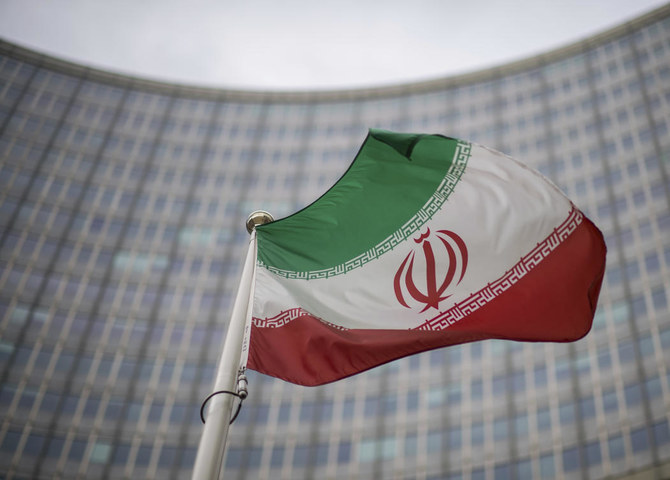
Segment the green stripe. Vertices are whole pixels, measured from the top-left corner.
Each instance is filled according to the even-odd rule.
[[[335,185],[311,205],[286,218],[257,227],[259,263],[273,270],[301,273],[328,270],[344,264],[379,245],[419,212],[440,187],[452,166],[458,140],[435,135],[419,135],[399,134],[378,130],[371,130],[356,157],[347,171]]]

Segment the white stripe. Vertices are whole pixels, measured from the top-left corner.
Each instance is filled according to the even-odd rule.
[[[416,233],[397,245],[391,251],[359,268],[335,277],[309,280],[281,278],[264,268],[258,268],[253,316],[262,319],[273,317],[291,308],[301,307],[316,316],[345,328],[386,329],[407,329],[416,328],[480,291],[489,283],[502,277],[567,219],[572,209],[571,203],[557,188],[538,173],[513,159],[480,146],[474,146],[468,166],[457,187],[442,208]],[[452,296],[439,303],[439,311],[433,308],[419,314],[424,305],[414,301],[408,303],[412,308],[403,307],[396,298],[393,281],[396,272],[410,251],[415,250],[416,258],[424,258],[420,245],[413,241],[429,227],[432,233],[441,230],[453,231],[463,239],[469,251],[468,267],[462,282],[451,291],[444,292]],[[412,277],[419,289],[425,289],[425,270],[419,270],[417,261]],[[438,269],[438,283],[445,272]],[[439,251],[439,243],[433,243],[433,250]]]

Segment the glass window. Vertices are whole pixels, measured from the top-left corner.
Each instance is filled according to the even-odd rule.
[[[633,345],[631,341],[624,341],[618,345],[619,357],[621,363],[631,363],[634,359],[634,352]]]
[[[55,412],[58,401],[59,395],[55,393],[46,392],[42,400],[41,406],[41,410],[47,412]],[[3,388],[1,396],[2,400],[0,404],[8,405],[12,398],[15,390],[12,390],[8,392]]]
[[[476,469],[472,471],[471,478],[473,480],[485,480],[485,471],[482,467],[482,469]]]
[[[133,423],[138,421],[142,410],[142,404],[136,401],[132,402],[126,403],[127,409],[126,415],[126,419],[128,423]]]
[[[269,406],[264,404],[263,405],[259,405],[255,407],[255,422],[258,423],[263,424],[267,423],[267,421],[269,417]]]
[[[174,424],[178,424],[183,420],[186,410],[186,406],[182,404],[176,404],[172,406],[170,414],[170,422]],[[241,410],[244,411],[244,409]]]
[[[658,256],[656,252],[651,252],[645,256],[645,266],[648,273],[655,273],[659,271],[660,265]]]
[[[580,468],[580,464],[578,451],[577,447],[573,447],[563,451],[563,466],[565,471],[568,472],[574,471]]]
[[[637,405],[641,402],[641,392],[639,384],[634,384],[624,387],[624,395],[626,400],[626,404],[630,407]]]
[[[46,453],[48,458],[56,458],[60,457],[64,444],[65,443],[64,438],[60,437],[52,437],[50,443],[49,441],[48,449]]]
[[[271,458],[271,467],[277,467],[283,465],[283,460],[285,449],[283,445],[275,445],[273,448]]]
[[[93,463],[103,464],[108,462],[111,452],[111,445],[105,442],[96,442],[91,450],[89,460]]]
[[[123,403],[119,398],[118,400],[112,399],[107,405],[107,410],[105,410],[105,419],[110,420],[118,420],[121,414],[121,410],[123,407]]]
[[[159,422],[161,418],[164,406],[162,402],[158,401],[154,401],[149,411],[148,418],[149,422]]]
[[[517,372],[513,374],[512,379],[512,385],[513,391],[518,392],[524,391],[525,389],[525,376],[524,372]]]
[[[71,445],[70,450],[68,456],[69,460],[74,461],[80,461],[82,460],[86,445],[86,441],[80,440],[74,440]]]
[[[595,416],[595,403],[593,397],[588,397],[580,400],[580,412],[582,419],[586,419],[591,418]]]
[[[462,435],[461,428],[457,427],[458,428],[453,428],[449,429],[448,434],[448,447],[451,449],[460,449],[461,447]]]
[[[56,366],[56,371],[61,372],[69,372],[71,368],[74,361],[74,355],[62,353],[59,357]]]
[[[231,447],[233,446],[227,448],[226,458],[225,463],[225,468],[235,469],[240,468],[242,463],[242,458],[244,454],[247,449],[246,447]]]
[[[442,443],[443,431],[430,431],[428,435],[427,443],[429,452],[436,452],[441,451],[442,447]]]
[[[471,388],[471,395],[472,399],[480,400],[482,398],[483,394],[483,383],[481,379],[476,379],[472,381]]]
[[[480,445],[484,443],[484,426],[482,422],[477,422],[472,425],[471,437],[473,445]]]
[[[528,432],[528,416],[524,413],[517,415],[514,421],[515,434],[518,436],[526,436]]]
[[[670,443],[670,430],[667,419],[658,423],[653,426],[654,435],[656,444],[659,448],[664,445]]]
[[[396,439],[392,437],[388,437],[381,440],[381,457],[384,459],[388,459],[393,458],[396,454]]]
[[[494,420],[493,429],[494,439],[495,441],[504,440],[509,438],[509,433],[508,420],[505,418],[499,419]]]
[[[19,442],[21,437],[21,432],[8,431],[5,435],[2,445],[0,448],[1,451],[10,453],[14,453]]]
[[[303,445],[297,445],[294,450],[293,465],[296,468],[304,467],[307,463],[309,452],[309,446]]]
[[[363,462],[367,462],[372,461],[375,457],[375,440],[362,440],[359,446],[358,451],[359,461]]]
[[[663,394],[663,389],[661,386],[661,379],[657,376],[648,379],[645,383],[647,389],[647,393],[650,398],[661,397]]]
[[[665,290],[662,288],[652,292],[652,300],[655,310],[658,311],[664,310],[667,306],[667,301],[665,293]]]
[[[574,404],[571,402],[566,404],[560,405],[559,410],[559,419],[562,424],[572,423],[575,419]]]
[[[615,460],[622,458],[625,454],[625,448],[623,438],[621,435],[616,435],[609,438],[608,443],[608,447],[609,451],[610,459]]]
[[[417,409],[418,408],[419,396],[417,391],[414,390],[407,393],[407,406],[408,410],[412,411]]]
[[[35,456],[39,455],[42,448],[45,442],[45,437],[37,434],[31,433],[28,437],[25,444],[23,452],[29,455]]]
[[[111,359],[109,358],[103,358],[100,362],[98,368],[97,377],[100,378],[106,378],[109,374],[111,371],[112,363],[113,363]]]
[[[349,463],[351,456],[351,442],[347,441],[340,441],[338,448],[338,463]]]
[[[670,230],[670,213],[660,214],[657,220],[658,226],[660,231],[662,232]],[[661,199],[665,199],[665,190],[659,184],[659,192],[655,192],[655,187],[652,187],[652,193],[656,198]]]
[[[404,449],[405,456],[411,457],[416,456],[418,450],[417,445],[417,433],[412,433],[405,436]]]
[[[523,479],[528,479],[532,478],[532,462],[528,459],[517,461],[516,466],[516,478]]]
[[[611,367],[612,364],[611,359],[611,355],[609,351],[610,350],[603,350],[598,352],[598,365],[601,370],[605,370]]]
[[[549,478],[554,478],[555,474],[555,470],[554,459],[553,453],[548,453],[540,456],[540,474],[542,479]],[[531,478],[530,476],[524,478]]]
[[[195,462],[195,460],[197,453],[197,448],[185,448],[182,452],[181,464],[181,468],[186,469],[190,471],[192,467]],[[254,447],[251,452],[252,458],[256,458],[255,456],[257,453]]]
[[[538,430],[543,430],[551,428],[551,419],[549,407],[545,407],[538,410],[537,414],[537,418]]]
[[[540,366],[536,366],[534,372],[535,385],[538,386],[542,386],[546,385],[547,381],[547,373],[546,366],[542,365]]]
[[[365,417],[376,416],[378,412],[379,401],[379,397],[370,397],[365,399],[364,410]],[[429,396],[430,398],[430,391]]]
[[[289,403],[285,403],[283,402],[280,406],[278,414],[278,422],[284,423],[288,421],[289,419],[290,414],[291,406]]]
[[[645,334],[640,337],[638,341],[639,349],[642,356],[647,357],[653,357],[654,352],[654,348],[653,341],[650,334]]]
[[[95,417],[97,413],[100,403],[100,397],[89,397],[86,402],[85,408],[83,413],[85,417]]]
[[[391,415],[395,414],[397,407],[397,400],[396,396],[386,396],[381,399],[381,406],[383,410],[383,415]],[[450,400],[448,397],[448,401]]]
[[[627,263],[625,269],[628,280],[631,281],[639,278],[640,272],[640,270],[639,265],[637,261],[634,261]]]
[[[162,448],[158,463],[160,467],[165,467],[167,468],[172,466],[174,460],[177,455],[177,449],[173,447],[168,447],[166,446]]]
[[[494,468],[494,480],[511,480],[511,472],[509,464],[503,464],[501,465],[496,465]]]
[[[481,342],[475,342],[477,343],[472,343],[468,344],[470,347],[470,351],[471,357],[473,360],[477,360],[481,359],[482,353],[482,348],[483,343]]]
[[[492,383],[493,396],[497,398],[505,395],[506,389],[506,377],[494,377]]]
[[[670,349],[670,329],[666,328],[666,329],[660,332],[660,339],[662,347],[663,350]]]
[[[594,442],[586,445],[586,461],[588,466],[591,467],[600,464],[602,460],[601,455],[601,451],[599,442]]]
[[[618,408],[618,401],[616,391],[613,390],[608,392],[604,392],[602,398],[603,403],[603,407],[606,412],[616,411]]]
[[[634,454],[635,453],[645,451],[649,449],[649,440],[647,431],[648,430],[644,427],[638,429],[631,432],[631,441]]]
[[[19,407],[26,409],[31,408],[33,404],[36,397],[36,390],[26,388],[23,392],[20,399],[19,403]]]

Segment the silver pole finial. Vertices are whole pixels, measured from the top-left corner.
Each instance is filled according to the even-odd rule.
[[[258,210],[251,213],[248,217],[246,224],[246,228],[249,234],[254,230],[256,226],[266,224],[274,221],[273,216],[269,213],[262,210]]]

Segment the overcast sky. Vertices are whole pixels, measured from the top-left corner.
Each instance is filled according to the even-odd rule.
[[[272,90],[345,88],[398,83],[466,72],[522,58],[570,43],[645,13],[666,3],[658,0],[404,0],[181,0],[0,0],[0,38],[67,59],[111,70],[155,79],[210,86]]]

